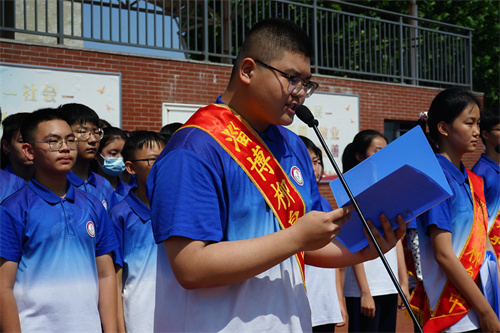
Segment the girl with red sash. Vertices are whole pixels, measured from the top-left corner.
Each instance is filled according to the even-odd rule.
[[[483,294],[479,272],[484,263],[487,251],[494,252],[487,235],[487,215],[481,178],[465,168],[461,160],[465,153],[474,151],[479,139],[479,121],[480,117],[479,102],[476,97],[469,92],[459,88],[451,88],[443,91],[436,96],[432,103],[427,116],[430,138],[435,144],[436,156],[453,192],[452,196],[418,217],[417,222],[423,282],[418,285],[412,295],[411,304],[422,320],[424,332],[464,332],[469,331],[500,332],[500,323],[496,314]],[[489,280],[489,282],[498,284],[498,280]]]
[[[489,232],[489,237],[498,257],[500,254],[500,110],[497,108],[489,108],[481,111],[481,122],[480,126],[481,132],[481,139],[484,146],[484,152],[471,170],[483,179],[485,196],[489,220],[488,228]]]

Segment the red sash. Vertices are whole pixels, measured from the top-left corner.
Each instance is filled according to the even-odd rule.
[[[245,172],[260,192],[276,217],[282,229],[287,228],[292,225],[305,214],[305,205],[301,196],[281,166],[257,133],[251,127],[248,123],[226,105],[220,104],[213,104],[200,109],[185,123],[183,127],[196,127],[211,135],[238,164]],[[295,255],[299,265],[303,281],[305,286],[304,263],[304,251]]]
[[[489,231],[488,235],[497,257],[498,259],[500,255],[500,208],[497,213],[493,223]]]
[[[410,305],[414,311],[421,320],[424,332],[439,332],[456,323],[467,314],[470,309],[470,305],[461,295],[453,284],[449,280],[445,283],[438,302],[433,312],[430,308],[429,302],[422,282],[419,282],[412,294]],[[483,189],[482,178],[467,170],[471,192],[473,199],[474,219],[470,233],[459,257],[458,258],[473,280],[478,284],[479,280],[478,272],[484,260],[488,220]]]

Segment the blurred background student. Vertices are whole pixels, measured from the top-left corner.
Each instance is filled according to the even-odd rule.
[[[137,186],[130,190],[126,197],[111,210],[110,215],[118,232],[118,238],[120,242],[120,255],[123,259],[123,269],[117,269],[117,283],[119,288],[118,301],[118,322],[120,331],[139,332],[153,332],[154,316],[154,302],[156,287],[156,269],[157,249],[151,224],[151,212],[149,202],[146,193],[146,182],[151,168],[166,144],[164,137],[154,131],[134,131],[127,140],[122,152],[128,172],[135,175]]]
[[[33,162],[27,159],[22,151],[23,139],[20,130],[22,122],[29,113],[21,112],[22,113],[11,114],[2,121],[3,132],[1,142],[1,168],[10,173],[23,179],[26,183],[30,181],[34,174],[34,169]]]
[[[333,269],[323,268],[305,265],[305,271],[308,294],[311,309],[313,332],[334,332],[336,326],[344,326],[346,314],[345,304],[342,290],[340,286],[339,269]],[[319,184],[323,174],[323,169],[322,152],[311,140],[303,136],[299,136],[306,146],[312,161],[316,180]],[[322,211],[327,212],[332,210],[331,206],[326,198],[321,196],[321,201]]]
[[[396,328],[398,301],[398,293],[380,257],[357,265],[345,268],[344,292],[349,320],[348,332],[395,332]],[[344,173],[385,147],[387,143],[386,139],[380,132],[372,130],[365,130],[358,133],[350,144],[345,148],[342,159]],[[408,284],[408,277],[402,244],[400,240],[395,247],[385,254],[387,260],[393,272],[397,272],[399,282],[405,295],[409,299]]]
[[[112,187],[114,188],[118,201],[121,201],[128,193],[132,186],[124,181],[120,177],[126,170],[122,152],[124,145],[128,137],[124,131],[116,127],[105,127],[103,130],[104,134],[100,142],[99,148],[95,158],[98,163],[95,163],[95,172],[109,181]]]
[[[496,252],[497,258],[500,256],[500,110],[491,108],[481,111],[480,132],[481,139],[483,143],[485,151],[471,170],[481,177],[484,183],[484,191],[489,219],[488,227],[490,240]]]
[[[71,127],[78,141],[78,155],[75,163],[72,169],[68,174],[68,179],[72,184],[78,188],[94,195],[99,198],[104,207],[109,211],[117,202],[117,198],[114,190],[110,183],[104,178],[91,170],[91,163],[94,161],[102,139],[104,134],[103,129],[99,127],[100,121],[96,112],[87,106],[79,103],[69,103],[60,106],[61,114]]]

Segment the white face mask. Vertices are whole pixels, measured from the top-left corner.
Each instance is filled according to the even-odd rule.
[[[101,165],[102,170],[108,175],[111,176],[118,176],[122,173],[123,173],[125,169],[125,165],[122,157],[105,157],[101,155],[99,155],[103,158],[105,164]]]

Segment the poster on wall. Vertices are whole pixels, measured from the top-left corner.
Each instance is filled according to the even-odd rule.
[[[103,119],[109,122],[112,126],[121,127],[121,73],[116,73],[89,71],[84,71],[34,66],[23,66],[14,64],[0,63],[0,103],[2,120],[9,115],[19,112],[30,112],[42,108],[54,108],[67,103],[80,103],[89,106]]]
[[[319,92],[315,92],[312,96],[306,99],[304,104],[310,109],[314,116],[319,122],[319,129],[328,147],[341,171],[342,169],[341,157],[345,148],[359,131],[359,96],[350,94],[340,94]],[[287,128],[299,135],[305,136],[312,140],[323,152],[324,174],[322,182],[329,182],[337,177],[335,171],[318,139],[313,130],[296,118],[293,123]],[[204,105],[163,103],[162,118],[162,126],[174,122],[185,122],[199,108]]]
[[[340,170],[342,170],[341,158],[345,148],[359,131],[359,95],[316,92],[313,95],[305,100],[304,105],[307,106],[319,123],[318,128],[322,135]],[[309,127],[298,119],[295,120],[288,128],[297,134],[307,137],[313,141],[323,152],[323,156],[324,172],[322,182],[331,181],[337,177],[336,173],[313,129]]]

